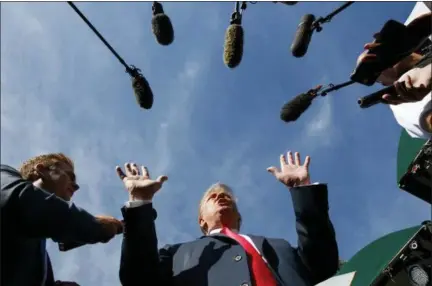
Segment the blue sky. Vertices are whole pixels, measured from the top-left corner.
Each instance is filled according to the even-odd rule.
[[[140,109],[135,102],[129,78],[120,64],[66,3],[1,3],[1,162],[18,167],[27,157],[47,152],[64,152],[74,159],[81,190],[74,196],[74,202],[95,214],[106,214],[121,217],[120,208],[127,199],[127,194],[115,172],[115,166],[131,160],[147,165],[154,176],[165,174],[170,178],[153,202],[158,211],[157,228],[160,244],[191,240],[200,235],[197,219],[198,200],[207,187],[219,180],[233,186],[244,219],[243,232],[285,238],[296,245],[295,224],[289,192],[266,171],[267,167],[277,164],[280,153],[292,150],[311,155],[311,180],[328,183],[331,215],[337,234],[341,257],[347,260],[363,246],[386,233],[418,224],[430,217],[430,206],[396,187],[396,154],[400,129],[387,106],[378,106],[364,111],[357,107],[356,99],[381,87],[353,86],[321,98],[294,124],[286,124],[279,120],[280,107],[291,97],[318,84],[338,83],[347,80],[364,45],[390,18],[404,22],[414,6],[414,2],[373,2],[356,3],[323,27],[323,31],[314,35],[307,55],[300,59],[292,57],[289,50],[300,17],[307,13],[324,16],[338,6],[338,2],[302,3],[292,6],[269,3],[250,5],[244,14],[245,44],[243,62],[234,71],[225,67],[222,58],[224,36],[234,3],[163,3],[175,27],[175,42],[167,47],[159,46],[151,33],[151,3],[76,3],[128,63],[140,67],[150,83],[156,98],[151,111]],[[48,246],[57,279],[74,280],[83,285],[118,285],[121,236],[107,244],[88,246],[61,254],[53,243]]]

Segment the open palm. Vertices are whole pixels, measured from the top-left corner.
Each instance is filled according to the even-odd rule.
[[[169,178],[166,176],[160,176],[155,180],[151,179],[147,168],[143,166],[141,168],[141,174],[138,166],[134,163],[125,163],[125,174],[119,166],[116,167],[116,171],[120,178],[123,182],[126,188],[130,195],[130,199],[151,200],[156,192],[161,189],[162,185]]]
[[[266,169],[271,173],[281,182],[287,186],[290,187],[305,185],[310,184],[309,167],[310,161],[310,157],[306,156],[303,166],[300,161],[300,155],[297,151],[295,154],[295,160],[293,157],[291,152],[288,152],[286,157],[283,153],[280,157],[280,169],[273,166]]]

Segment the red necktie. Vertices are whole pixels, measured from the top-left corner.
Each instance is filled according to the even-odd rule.
[[[228,228],[224,227],[222,230],[222,233],[235,240],[242,246],[248,255],[250,262],[250,266],[252,269],[252,276],[255,283],[253,284],[256,286],[276,286],[277,283],[272,273],[261,256],[251,243],[248,242],[245,238],[240,235],[233,232]]]

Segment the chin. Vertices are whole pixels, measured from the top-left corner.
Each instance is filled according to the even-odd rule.
[[[64,200],[68,202],[70,201],[72,197],[69,195],[64,195],[59,197],[62,198]]]

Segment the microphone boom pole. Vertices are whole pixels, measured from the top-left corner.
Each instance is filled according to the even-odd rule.
[[[317,32],[320,32],[322,29],[321,24],[330,22],[334,16],[338,14],[347,8],[351,5],[354,4],[354,1],[348,1],[332,12],[325,17],[320,17],[312,24],[313,28],[311,29],[316,29]]]
[[[136,99],[141,108],[150,109],[153,104],[153,94],[151,89],[147,81],[141,73],[140,69],[139,69],[132,65],[129,66],[124,60],[105,39],[93,25],[85,16],[76,6],[72,1],[66,1],[70,6],[80,17],[105,45],[112,53],[125,68],[127,73],[131,76],[132,80],[132,85]]]
[[[72,8],[81,18],[89,27],[98,37],[113,54],[126,69],[128,71],[130,68],[124,60],[105,39],[85,16],[76,6],[71,0],[67,2]]]

